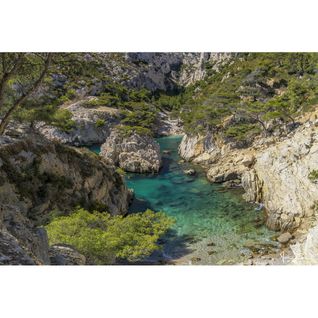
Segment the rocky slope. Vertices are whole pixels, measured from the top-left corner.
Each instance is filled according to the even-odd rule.
[[[94,208],[106,210],[113,214],[122,214],[126,213],[130,195],[121,176],[115,172],[114,168],[107,165],[96,156],[84,150],[67,147],[57,143],[49,142],[39,136],[30,136],[30,138],[22,140],[15,140],[7,138],[2,138],[0,144],[0,226],[1,230],[0,239],[0,264],[50,264],[46,232],[41,226],[49,220],[52,214],[66,213],[79,204],[87,208]]]
[[[110,164],[118,166],[124,170],[130,172],[147,173],[145,172],[156,173],[160,170],[161,163],[160,145],[151,137],[146,135],[139,135],[135,133],[129,136],[125,136],[117,130],[113,130],[102,146],[100,155]]]
[[[246,200],[264,204],[268,215],[267,224],[270,228],[277,230],[291,230],[297,228],[300,224],[302,219],[313,214],[313,206],[318,199],[317,184],[309,179],[310,172],[318,168],[318,133],[316,125],[308,123],[302,126],[284,138],[266,138],[257,140],[252,147],[240,149],[225,143],[219,143],[209,135],[205,136],[184,137],[179,149],[180,154],[183,158],[205,165],[207,169],[207,177],[212,182],[226,182],[236,180],[241,183],[246,192],[245,196]]]
[[[310,173],[318,168],[318,133],[316,125],[309,125],[306,127],[301,127],[289,138],[272,146],[257,154],[255,160],[255,164],[251,170],[244,172],[242,179],[243,186],[246,191],[246,200],[253,201],[263,202],[268,212],[268,217],[267,224],[270,228],[286,230],[296,228],[300,225],[302,219],[313,215],[313,208],[318,199],[317,183],[309,179]]]
[[[220,66],[231,58],[233,54],[229,53],[175,53],[126,53],[126,61],[133,64],[138,65],[138,70],[127,82],[128,85],[136,88],[144,87],[152,91],[159,90],[168,92],[173,91],[181,87],[187,86],[204,78],[206,74],[205,64],[209,62],[214,70],[218,70]]]
[[[44,135],[47,139],[65,144],[79,146],[83,146],[103,143],[110,133],[111,128],[119,122],[119,113],[118,109],[112,108],[105,106],[87,106],[89,101],[94,100],[94,97],[89,97],[65,106],[61,107],[71,112],[74,123],[74,128],[69,131],[63,131],[56,127],[50,126],[40,123],[37,126],[40,133]]]

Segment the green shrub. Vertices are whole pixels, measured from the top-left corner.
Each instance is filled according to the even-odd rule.
[[[254,135],[259,133],[261,129],[254,124],[241,123],[243,124],[238,124],[231,126],[226,129],[224,133],[226,137],[232,138],[237,141],[242,141],[246,140]]]
[[[58,217],[46,226],[50,244],[62,243],[71,245],[88,258],[89,262],[97,264],[112,264],[121,259],[132,261],[137,261],[149,255],[160,248],[158,244],[158,239],[164,235],[173,224],[173,220],[161,212],[156,213],[151,210],[141,213],[132,214],[125,217],[121,216],[112,216],[107,213],[103,213],[95,212],[91,213],[83,209],[78,209],[69,216],[64,216]]]
[[[74,89],[71,89],[67,90],[67,91],[65,95],[69,100],[74,99],[76,96],[76,91]]]
[[[66,132],[68,132],[75,127],[75,123],[72,119],[72,114],[69,110],[65,109],[59,109],[52,115],[51,124],[56,127],[57,127]]]
[[[101,119],[97,119],[95,125],[97,128],[103,127],[105,124],[105,120]]]
[[[126,174],[126,173],[122,168],[118,167],[116,170],[117,173],[123,176],[127,175]]]
[[[99,97],[92,99],[88,101],[83,104],[84,107],[96,107],[100,106],[117,107],[119,102],[119,98],[116,96],[112,96],[111,94],[107,93],[102,93]]]
[[[309,180],[313,182],[317,182],[318,180],[318,170],[312,170],[309,174],[308,176]]]
[[[127,137],[131,136],[134,133],[141,135],[152,136],[152,131],[149,129],[144,127],[138,126],[128,126],[122,125],[118,127],[119,132],[122,136]]]

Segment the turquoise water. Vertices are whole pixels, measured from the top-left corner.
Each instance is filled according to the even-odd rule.
[[[251,255],[251,246],[275,246],[271,239],[274,233],[266,228],[263,224],[264,213],[259,210],[257,206],[247,203],[242,198],[242,192],[238,190],[225,190],[222,186],[209,183],[200,167],[181,162],[178,153],[178,146],[181,140],[180,136],[157,138],[162,152],[168,150],[169,154],[163,154],[163,166],[158,175],[127,174],[126,180],[129,188],[134,189],[136,199],[130,208],[131,212],[143,211],[148,207],[156,211],[163,211],[170,216],[174,217],[176,221],[173,231],[162,241],[163,251],[151,257],[155,261],[162,259],[169,259],[179,264],[233,264],[242,262]],[[197,172],[196,176],[188,176],[183,171],[188,168],[194,168]],[[98,147],[92,150],[99,151]]]

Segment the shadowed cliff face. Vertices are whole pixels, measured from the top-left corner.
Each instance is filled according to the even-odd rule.
[[[44,139],[36,136],[23,140],[10,140],[5,144],[0,144],[0,226],[1,230],[0,245],[7,248],[1,248],[0,263],[7,264],[45,264],[49,264],[47,236],[44,230],[37,228],[49,221],[52,216],[52,212],[56,214],[70,212],[77,204],[87,208],[101,209],[114,215],[127,213],[129,193],[122,178],[113,167],[109,166],[89,151],[67,147],[56,143],[48,142]]]

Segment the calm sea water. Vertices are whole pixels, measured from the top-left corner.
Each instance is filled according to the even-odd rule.
[[[181,140],[181,136],[171,136],[157,139],[163,152],[168,150],[169,154],[163,154],[163,166],[159,174],[154,175],[128,174],[126,180],[129,188],[134,189],[136,199],[130,208],[131,212],[144,211],[147,207],[157,211],[163,211],[177,220],[172,232],[161,242],[164,250],[148,260],[156,262],[161,259],[169,259],[178,264],[234,264],[242,262],[249,257],[253,246],[268,246],[275,247],[275,243],[271,239],[274,233],[266,228],[263,224],[264,214],[257,206],[245,202],[242,198],[242,192],[238,190],[225,190],[222,186],[209,183],[200,167],[186,163],[182,163],[178,154],[178,146]],[[198,173],[194,176],[188,176],[183,171],[188,168],[194,168]],[[91,149],[98,153],[99,147]]]

